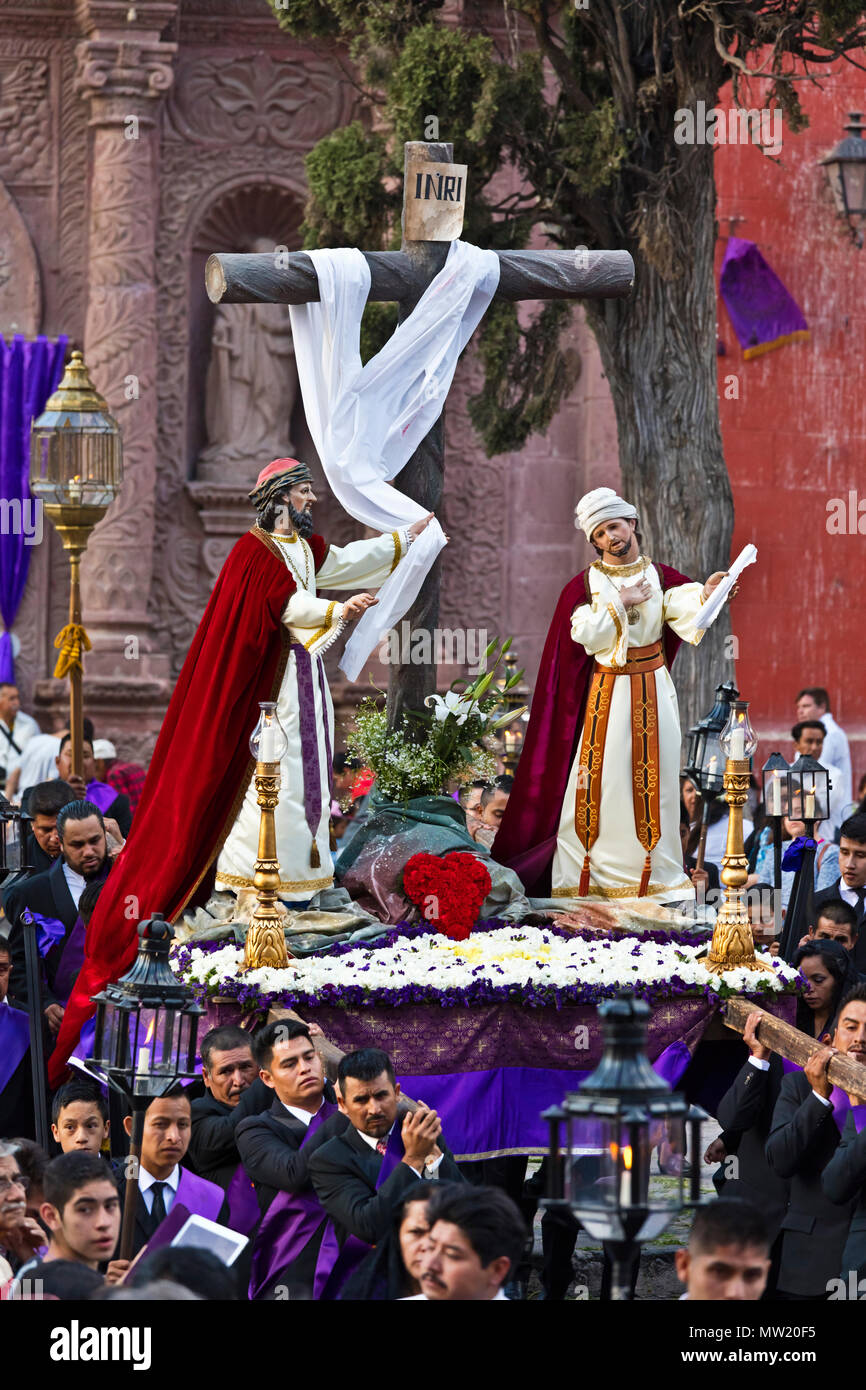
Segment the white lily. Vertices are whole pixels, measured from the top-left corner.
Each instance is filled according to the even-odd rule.
[[[458,725],[463,725],[473,711],[474,701],[466,699],[457,692],[453,691],[447,691],[444,697],[434,694],[429,695],[425,700],[425,706],[433,705],[435,718],[443,722],[450,715],[454,716]]]

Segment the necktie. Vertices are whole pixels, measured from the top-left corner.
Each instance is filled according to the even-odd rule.
[[[378,1153],[384,1156],[387,1150],[387,1140],[383,1138],[377,1141],[376,1146]]]
[[[161,1181],[157,1181],[152,1184],[151,1190],[153,1194],[151,1210],[151,1218],[154,1231],[165,1218],[167,1214],[165,1205],[164,1194],[166,1183]]]

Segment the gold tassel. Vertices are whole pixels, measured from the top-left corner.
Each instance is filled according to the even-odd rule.
[[[329,823],[329,846],[331,851],[335,851],[337,847],[337,844],[333,821],[332,819]]]
[[[586,852],[580,879],[578,893],[580,897],[588,896],[590,875],[590,854]]]
[[[320,866],[320,856],[318,846],[315,838],[312,843],[310,855],[310,867],[318,869]]]
[[[638,897],[642,897],[646,896],[649,885],[651,872],[651,855],[648,850],[645,857],[645,862],[639,888]]]

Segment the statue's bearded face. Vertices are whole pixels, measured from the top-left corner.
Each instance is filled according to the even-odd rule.
[[[276,506],[277,520],[281,519],[281,514],[288,519],[301,537],[305,539],[312,535],[313,529],[312,506],[317,500],[311,484],[306,482],[296,485],[281,497]]]

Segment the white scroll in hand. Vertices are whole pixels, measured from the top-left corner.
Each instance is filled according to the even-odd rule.
[[[741,573],[749,565],[757,560],[757,550],[753,543],[748,543],[732,563],[725,577],[718,585],[702,607],[695,621],[696,630],[705,630],[713,624]]]

